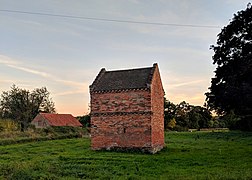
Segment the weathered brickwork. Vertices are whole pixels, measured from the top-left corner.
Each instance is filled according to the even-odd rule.
[[[154,153],[163,148],[164,144],[164,106],[163,108],[164,100],[164,93],[158,68],[155,63],[151,68],[136,69],[121,71],[110,71],[106,72],[103,68],[90,88],[91,100],[91,147],[93,150],[108,149],[138,149],[149,152]],[[126,77],[134,76],[134,72],[139,79],[131,79]],[[121,84],[116,85],[113,81],[117,81]],[[127,88],[128,85],[131,88]]]
[[[92,113],[96,113],[117,112],[122,112],[143,111],[151,111],[151,95],[149,91],[143,90],[134,90],[136,91],[131,91],[116,93],[105,93],[99,94],[99,93],[91,95],[91,105]]]
[[[150,115],[146,114],[130,114],[126,115],[102,116],[92,117],[92,122],[93,126],[92,131],[92,138],[91,145],[93,149],[110,149],[116,147],[128,148],[129,147],[136,148],[140,147],[149,148],[151,147],[151,119]]]

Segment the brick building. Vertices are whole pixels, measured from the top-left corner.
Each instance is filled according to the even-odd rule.
[[[82,125],[79,121],[70,114],[62,114],[44,113],[39,113],[33,120],[31,123],[31,124],[35,125],[36,128],[43,128],[55,126],[66,126],[81,127]]]
[[[147,152],[154,153],[162,149],[164,145],[164,92],[157,63],[152,67],[112,71],[106,71],[103,67],[90,87],[91,103],[91,147],[93,150],[110,149],[123,149],[121,150],[136,149]]]

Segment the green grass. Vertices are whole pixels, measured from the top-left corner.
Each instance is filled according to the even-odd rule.
[[[59,139],[75,138],[77,137],[88,136],[88,134],[87,129],[80,128],[76,127],[49,127],[51,128],[41,129],[36,129],[31,128],[24,132],[18,131],[6,131],[0,132],[0,146],[3,145],[17,144],[21,143],[39,141],[43,141]]]
[[[101,179],[252,179],[252,133],[244,132],[231,131],[229,132],[204,132],[166,133],[166,141],[167,147],[160,152],[154,155],[137,153],[131,153],[96,151],[90,150],[90,140],[86,138],[57,140],[47,141],[33,142],[0,146],[0,179]]]

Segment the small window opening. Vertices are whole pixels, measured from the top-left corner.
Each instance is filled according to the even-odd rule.
[[[123,133],[126,133],[126,128],[124,128],[123,131]]]

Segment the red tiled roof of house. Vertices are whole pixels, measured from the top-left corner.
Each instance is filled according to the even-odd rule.
[[[60,114],[44,113],[40,113],[40,115],[44,117],[48,122],[50,126],[78,126],[78,127],[83,125],[74,117],[70,114]]]

